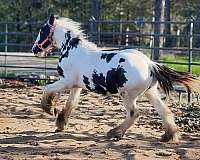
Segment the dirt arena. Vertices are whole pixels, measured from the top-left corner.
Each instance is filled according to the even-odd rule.
[[[145,98],[140,98],[138,104],[140,107],[140,117],[136,123],[128,130],[122,140],[115,142],[106,139],[106,133],[112,128],[123,121],[125,114],[125,110],[118,95],[110,96],[103,96],[83,91],[81,95],[79,106],[74,110],[72,114],[65,132],[59,133],[54,133],[55,127],[55,117],[47,115],[39,108],[40,101],[42,94],[43,86],[33,86],[20,82],[10,81],[1,83],[0,92],[0,160],[30,160],[40,160],[80,159],[99,159],[103,160],[105,159],[144,160],[166,159],[173,160],[200,160],[200,108],[198,103],[194,102],[193,106],[189,108],[185,105],[179,105],[177,102],[178,95],[174,93],[167,101],[169,106],[176,116],[176,122],[179,126],[182,137],[179,144],[173,144],[160,142],[159,139],[164,132],[162,122],[152,106],[148,102]],[[63,106],[68,94],[63,92],[57,106]]]

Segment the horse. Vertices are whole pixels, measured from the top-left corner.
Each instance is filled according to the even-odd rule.
[[[126,109],[126,119],[119,125],[107,132],[107,137],[110,139],[120,140],[123,136],[128,128],[132,126],[132,125],[139,115],[137,102],[137,98],[142,95],[145,94],[151,103],[155,108],[163,121],[165,129],[165,133],[162,135],[161,140],[167,142],[178,142],[180,136],[178,128],[175,123],[173,114],[167,106],[161,99],[160,93],[158,89],[158,85],[168,96],[173,88],[174,83],[179,83],[185,86],[189,92],[193,92],[199,89],[199,81],[191,75],[189,73],[176,71],[165,66],[152,61],[146,55],[139,51],[134,49],[114,50],[105,51],[98,47],[93,43],[88,41],[83,31],[80,24],[68,18],[56,18],[51,14],[47,21],[40,30],[31,51],[37,56],[41,54],[44,55],[50,53],[53,48],[58,48],[60,51],[60,56],[57,68],[59,76],[59,80],[46,86],[44,90],[41,102],[41,108],[51,116],[55,110],[57,112],[56,123],[56,132],[64,131],[64,129],[73,108],[77,106],[80,94],[82,89],[104,95],[118,93],[122,99],[124,106]],[[66,89],[70,90],[68,99],[64,107],[58,112],[54,108],[56,94]]]

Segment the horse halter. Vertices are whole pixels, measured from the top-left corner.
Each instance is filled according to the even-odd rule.
[[[54,33],[55,29],[55,25],[53,24],[54,25],[49,24],[49,22],[46,24],[50,27],[50,31],[49,34],[46,39],[42,40],[44,41],[40,43],[37,42],[35,43],[38,48],[42,50],[42,52],[46,53],[50,53],[52,51],[53,47],[52,42],[53,44],[53,38],[52,37]],[[49,47],[45,48],[42,46],[47,42],[49,41],[51,45],[51,47],[47,48]]]

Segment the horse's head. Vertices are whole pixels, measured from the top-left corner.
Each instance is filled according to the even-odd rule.
[[[40,30],[34,45],[33,44],[32,50],[35,55],[41,54],[44,55],[50,53],[53,48],[54,47],[55,47],[59,48],[61,52],[67,49],[69,49],[68,50],[72,48],[77,47],[80,41],[85,42],[87,41],[83,32],[81,29],[81,24],[73,21],[72,19],[62,17],[58,18],[55,19],[54,15],[51,15],[49,19]],[[89,44],[88,42],[84,44]]]
[[[40,54],[38,53],[46,54],[50,53],[53,48],[54,45],[53,36],[55,28],[55,24],[54,23],[55,19],[54,15],[51,15],[49,19],[40,30],[38,34],[37,38],[32,48],[32,52],[36,55]]]

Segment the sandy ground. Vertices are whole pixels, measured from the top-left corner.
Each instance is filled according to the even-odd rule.
[[[141,116],[137,122],[126,133],[122,140],[115,142],[106,139],[106,134],[109,130],[122,122],[125,115],[125,111],[121,101],[117,95],[112,96],[103,96],[83,91],[81,95],[79,106],[74,110],[72,114],[65,132],[59,133],[54,133],[55,127],[55,117],[45,114],[39,107],[43,87],[39,86],[26,86],[22,83],[18,82],[6,84],[0,87],[0,160],[23,159],[51,160],[70,159],[111,159],[140,160],[153,160],[157,159],[182,160],[200,160],[200,133],[198,127],[188,132],[184,132],[184,124],[179,124],[182,137],[179,144],[164,143],[159,141],[160,137],[164,132],[162,123],[154,109],[145,99],[141,99],[138,103],[140,107]],[[177,105],[175,100],[171,99],[169,104],[170,108],[174,111],[177,116],[183,115],[181,107]],[[63,106],[68,94],[63,92],[57,106]]]

